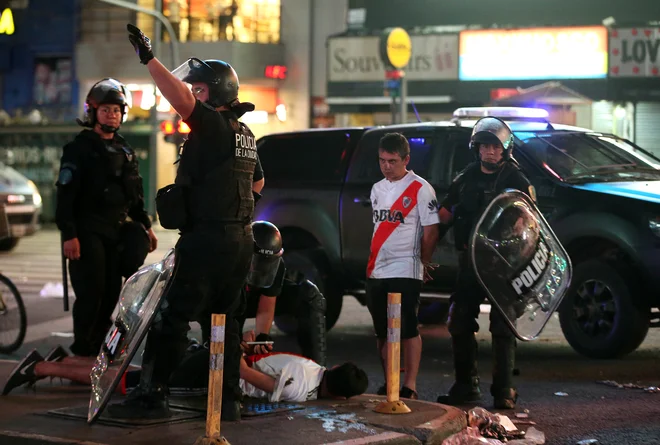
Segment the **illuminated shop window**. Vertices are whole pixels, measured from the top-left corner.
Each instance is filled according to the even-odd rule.
[[[211,42],[223,40],[233,40],[245,43],[279,43],[280,37],[280,0],[163,0],[163,13],[171,22],[181,42],[196,41]],[[164,31],[164,40],[169,42],[169,38]]]

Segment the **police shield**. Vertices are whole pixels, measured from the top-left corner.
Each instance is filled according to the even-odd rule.
[[[572,268],[568,255],[550,227],[529,197],[520,191],[508,189],[493,200],[481,216],[471,237],[470,254],[473,268],[492,305],[492,309],[500,312],[515,335],[522,341],[529,341],[537,338],[568,290],[572,274]]]
[[[97,420],[108,403],[112,395],[145,337],[175,272],[175,255],[172,248],[160,262],[146,266],[140,269],[125,282],[120,295],[118,305],[118,312],[113,326],[109,330],[90,374],[92,386],[87,421],[89,425]]]

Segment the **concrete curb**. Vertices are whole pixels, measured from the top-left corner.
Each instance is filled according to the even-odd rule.
[[[411,435],[394,432],[386,432],[388,433],[383,433],[373,436],[357,439],[346,440],[346,441],[333,442],[325,445],[358,445],[375,444],[373,443],[388,445],[407,445],[409,444],[418,445],[422,443]]]
[[[403,402],[426,405],[433,408],[441,407],[445,412],[437,418],[412,427],[398,427],[371,421],[367,424],[380,428],[412,436],[424,445],[441,445],[444,439],[467,427],[467,420],[465,412],[461,409],[454,407],[426,401],[404,399]]]

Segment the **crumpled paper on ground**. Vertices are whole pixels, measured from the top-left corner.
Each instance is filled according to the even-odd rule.
[[[545,437],[544,433],[532,427],[525,432],[519,430],[508,417],[502,414],[493,414],[480,407],[475,407],[467,412],[467,428],[449,437],[442,442],[442,445],[474,445],[483,444],[498,445],[502,444],[523,445],[541,445],[545,443]]]

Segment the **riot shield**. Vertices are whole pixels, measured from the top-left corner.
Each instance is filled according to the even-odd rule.
[[[490,203],[475,226],[471,239],[470,252],[472,266],[490,301],[492,310],[498,310],[503,316],[514,334],[522,341],[529,341],[537,338],[568,290],[572,274],[572,267],[567,253],[542,215],[528,196],[520,191],[507,189]]]
[[[125,282],[119,298],[118,311],[114,324],[109,330],[90,374],[92,386],[87,421],[90,425],[96,421],[110,400],[116,388],[145,337],[158,310],[163,297],[169,287],[175,273],[175,252],[171,248],[161,261],[141,268]]]

